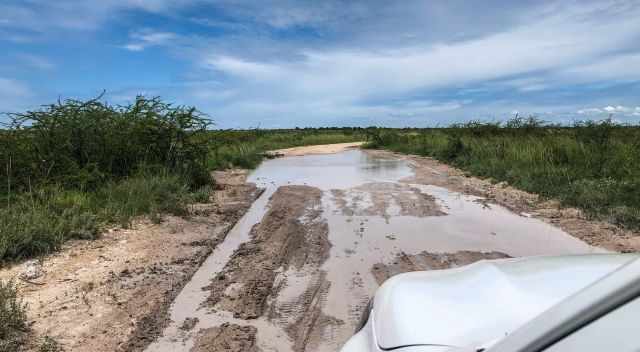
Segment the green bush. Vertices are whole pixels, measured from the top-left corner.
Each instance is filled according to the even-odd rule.
[[[45,106],[41,110],[9,115],[12,121],[10,129],[0,134],[0,144],[3,148],[0,154],[0,161],[8,181],[0,183],[0,193],[6,193],[25,191],[37,185],[56,184],[68,189],[93,190],[108,182],[120,180],[136,173],[143,169],[158,169],[185,176],[196,187],[210,182],[206,167],[209,144],[203,137],[210,122],[194,108],[179,106],[175,107],[156,98],[150,99],[138,96],[132,105],[115,107],[96,99],[87,101],[68,100]]]
[[[12,352],[20,350],[24,343],[28,331],[26,311],[26,306],[18,295],[18,291],[15,285],[12,281],[4,281],[0,280],[0,351]]]

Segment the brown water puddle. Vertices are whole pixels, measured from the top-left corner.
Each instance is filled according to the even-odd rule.
[[[398,181],[412,175],[413,171],[405,161],[387,157],[373,156],[358,149],[335,154],[288,157],[266,161],[251,175],[250,180],[265,188],[265,192],[207,260],[177,298],[171,310],[172,323],[161,338],[149,347],[148,351],[190,351],[196,339],[206,341],[209,348],[218,341],[227,345],[250,346],[266,351],[335,351],[350,337],[363,307],[379,285],[372,269],[377,265],[395,263],[399,256],[411,257],[426,251],[433,253],[451,253],[461,251],[475,253],[494,252],[486,257],[590,253],[603,251],[592,247],[544,222],[515,214],[502,207],[484,202],[480,198],[453,192],[441,187],[402,183]],[[239,314],[229,300],[244,299],[256,291],[246,289],[252,282],[243,282],[239,273],[252,265],[252,258],[237,258],[245,254],[266,252],[282,263],[271,271],[275,278],[266,282],[272,286],[268,298],[258,300],[260,316],[256,317]],[[328,228],[327,238],[331,246],[327,257],[316,253],[316,259],[310,260],[316,247],[305,245],[294,246],[288,241],[304,237],[315,231],[318,239],[322,237],[319,228]],[[287,196],[299,202],[317,193],[317,189],[322,190],[320,200],[301,212],[287,207]],[[219,285],[212,279],[222,280],[232,276],[233,282],[225,283],[220,303],[206,304],[212,292],[204,287]],[[285,231],[271,240],[258,225],[250,237],[250,230],[260,221],[269,222],[276,231]],[[287,188],[288,194],[277,188],[286,185],[307,185],[311,187]],[[195,322],[188,330],[183,327],[184,321]],[[267,212],[271,195],[271,206],[282,210]],[[273,252],[273,245],[279,246],[284,253]],[[282,244],[264,243],[262,237]],[[207,337],[208,330],[217,335]]]

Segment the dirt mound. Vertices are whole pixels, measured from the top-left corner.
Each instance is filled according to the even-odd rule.
[[[257,352],[256,339],[257,328],[250,326],[242,326],[234,324],[225,323],[218,327],[200,330],[195,340],[195,346],[189,351],[194,352],[216,352],[220,351],[231,352]]]
[[[385,264],[381,263],[373,266],[372,272],[378,284],[381,284],[389,278],[395,275],[407,272],[415,271],[434,270],[445,269],[467,265],[483,259],[493,259],[510,258],[506,254],[498,252],[488,252],[460,251],[453,253],[430,253],[425,251],[415,255],[408,255],[404,253],[399,254],[392,263]]]
[[[272,292],[277,271],[281,268],[286,269],[290,266],[300,268],[305,265],[319,266],[328,256],[330,245],[327,238],[328,230],[327,224],[321,217],[320,205],[322,193],[319,189],[307,186],[282,186],[272,196],[269,204],[270,208],[260,223],[252,228],[250,241],[242,244],[226,265],[223,271],[218,274],[207,288],[211,293],[207,302],[211,307],[215,306],[233,313],[235,318],[254,319],[263,315],[266,299]]]

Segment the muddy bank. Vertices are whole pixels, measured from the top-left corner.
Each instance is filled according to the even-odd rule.
[[[112,229],[95,241],[71,241],[58,253],[42,258],[43,275],[30,283],[19,280],[21,291],[28,305],[28,317],[36,337],[49,336],[57,340],[66,351],[140,351],[161,332],[167,321],[167,309],[174,298],[218,242],[223,240],[227,232],[242,215],[260,192],[255,186],[241,183],[226,184],[223,179],[212,196],[211,203],[194,205],[188,218],[165,216],[159,225],[146,220],[136,221],[129,229]],[[0,279],[15,277],[24,270],[24,264],[0,271]],[[235,180],[247,177],[245,172],[234,172]]]
[[[398,274],[415,271],[435,270],[447,269],[467,265],[482,260],[486,260],[510,258],[508,255],[500,252],[487,252],[465,251],[460,251],[452,253],[431,253],[425,251],[412,255],[404,253],[400,253],[392,262],[375,264],[372,268],[371,271],[379,285],[391,277]]]
[[[499,204],[525,217],[534,217],[557,227],[591,245],[619,252],[640,252],[640,234],[603,221],[589,220],[580,209],[563,207],[556,201],[543,199],[537,195],[516,189],[504,183],[494,184],[489,180],[466,176],[464,171],[442,163],[432,158],[415,156],[370,149],[367,153],[384,157],[393,157],[409,161],[416,175],[402,180],[406,183],[432,185],[446,188],[452,191],[473,195],[485,198],[482,202]]]

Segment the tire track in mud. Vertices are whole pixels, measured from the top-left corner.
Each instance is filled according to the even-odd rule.
[[[264,317],[281,328],[290,337],[293,351],[305,351],[309,345],[319,344],[324,333],[341,324],[339,320],[322,314],[322,310],[330,284],[326,279],[326,273],[318,269],[328,258],[331,245],[328,239],[328,225],[322,214],[321,202],[322,190],[307,186],[281,186],[271,197],[268,210],[260,223],[253,227],[250,234],[251,240],[242,244],[222,270],[205,289],[211,291],[205,305],[217,310],[229,311],[237,319],[252,320]]]

